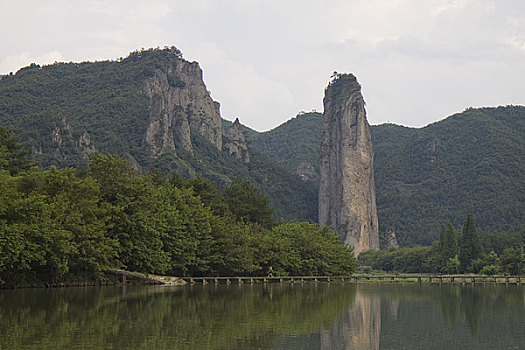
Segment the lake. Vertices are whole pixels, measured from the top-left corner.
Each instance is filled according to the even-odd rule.
[[[525,287],[513,285],[431,285],[376,283],[355,285],[350,283],[304,283],[306,284],[200,285],[177,287],[148,286],[124,287],[85,287],[77,288],[0,290],[0,349],[521,349],[525,348]]]

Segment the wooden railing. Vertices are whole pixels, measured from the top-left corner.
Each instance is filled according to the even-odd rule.
[[[477,275],[352,275],[350,276],[284,276],[232,277],[180,277],[186,282],[192,284],[230,284],[234,283],[238,284],[271,283],[290,283],[321,282],[361,283],[376,281],[389,281],[393,282],[398,281],[421,283],[441,284],[446,283],[459,283],[464,284],[469,283],[473,284],[480,283],[500,283],[521,285],[521,276],[513,276],[497,275],[493,276]]]

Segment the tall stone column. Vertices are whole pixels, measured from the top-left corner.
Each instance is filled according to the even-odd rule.
[[[344,243],[353,247],[356,256],[365,251],[379,248],[378,225],[375,190],[373,160],[374,156],[369,126],[366,117],[365,105],[361,91],[361,87],[354,75],[350,74],[335,74],[325,91],[324,104],[324,126],[320,154],[319,224],[328,226],[342,237]]]

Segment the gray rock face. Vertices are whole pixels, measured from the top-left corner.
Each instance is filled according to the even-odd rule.
[[[156,158],[166,152],[175,151],[175,141],[179,142],[185,150],[192,152],[191,134],[192,130],[199,133],[216,146],[218,150],[222,150],[222,124],[219,109],[220,105],[211,98],[202,79],[202,71],[197,62],[188,62],[182,59],[173,58],[169,65],[163,69],[157,69],[154,76],[146,81],[144,91],[150,100],[150,120],[143,143],[151,157]]]
[[[336,74],[325,91],[324,104],[324,126],[320,154],[319,223],[330,227],[341,236],[345,244],[352,246],[356,256],[362,252],[379,248],[378,224],[373,167],[373,148],[360,85],[352,74]]]
[[[90,136],[88,132],[84,130],[84,131],[76,143],[77,147],[79,148],[81,152],[87,155],[90,155],[96,152],[96,148],[92,141]]]
[[[312,164],[306,161],[303,161],[298,165],[294,172],[296,174],[304,181],[309,181],[314,179],[318,176],[317,175],[316,171]]]
[[[399,248],[399,244],[398,244],[395,232],[393,229],[387,229],[384,236],[383,243],[383,248],[386,249],[395,248]]]
[[[228,151],[229,155],[235,158],[247,163],[250,161],[250,157],[248,148],[246,138],[242,132],[238,118],[236,118],[233,124],[228,130],[224,132],[223,139],[223,148]]]

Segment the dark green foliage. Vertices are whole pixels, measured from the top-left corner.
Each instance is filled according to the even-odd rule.
[[[81,135],[86,131],[99,152],[127,154],[140,162],[145,162],[145,155],[142,148],[143,136],[147,128],[149,116],[149,100],[142,91],[145,80],[153,76],[156,69],[166,70],[170,66],[176,65],[182,58],[179,50],[173,47],[161,49],[152,49],[132,52],[128,57],[117,61],[107,61],[75,63],[60,63],[47,66],[31,66],[1,80],[0,87],[0,125],[12,127],[20,137],[26,147],[33,150],[34,159],[46,168],[52,165],[60,167],[86,165],[87,159],[77,146]],[[173,75],[173,83],[179,87],[182,83]]]
[[[193,156],[176,144],[176,153],[167,153],[155,160],[148,158],[141,145],[149,122],[149,99],[143,92],[145,80],[153,76],[158,68],[166,72],[182,60],[182,54],[174,47],[169,48],[135,51],[123,60],[88,63],[62,63],[41,67],[35,65],[22,69],[14,75],[4,77],[0,83],[0,125],[12,127],[26,147],[32,150],[32,157],[45,168],[54,165],[58,167],[87,165],[88,159],[78,146],[80,138],[86,131],[98,152],[123,155],[146,171],[156,167],[166,173],[176,171],[186,178],[198,174],[222,189],[238,176],[248,179],[270,199],[276,219],[317,221],[317,187],[309,183],[305,183],[296,175],[256,151],[251,154],[251,162],[246,164],[220,152],[203,137],[192,132]],[[176,75],[168,73],[168,82],[173,87],[184,89],[186,84]]]
[[[519,250],[512,248],[506,248],[504,252],[500,258],[500,266],[502,271],[509,274],[513,275],[517,275],[523,272],[525,267],[525,257],[523,253]]]
[[[455,226],[460,225],[469,212],[477,216],[477,227],[485,231],[516,232],[525,226],[525,187],[522,178],[525,171],[525,106],[508,106],[506,107],[470,109],[420,129],[411,128],[390,124],[371,126],[375,157],[375,175],[377,203],[380,230],[393,229],[400,244],[406,246],[421,244],[427,245],[437,239],[439,231],[435,229],[450,222]],[[318,189],[318,167],[319,151],[323,125],[323,118],[321,113],[310,113],[299,116],[268,132],[257,134],[253,132],[247,136],[252,148],[270,156],[290,171],[296,171],[300,161],[313,162],[315,170],[313,187]],[[317,202],[313,197],[308,201]]]
[[[517,106],[471,109],[420,129],[413,129],[392,125],[372,126],[372,136],[375,152],[375,174],[378,211],[380,227],[395,229],[401,245],[428,244],[438,237],[435,228],[448,222],[457,227],[469,213],[475,214],[478,228],[487,231],[504,231],[511,232],[521,230],[525,222],[525,183],[520,179],[525,171],[524,149],[525,145],[525,107]]]
[[[224,191],[223,197],[229,211],[239,220],[244,220],[247,222],[257,224],[267,228],[271,227],[273,223],[272,215],[273,209],[269,206],[268,199],[260,192],[246,179],[238,178],[228,186]]]
[[[0,169],[8,170],[11,175],[15,175],[21,172],[28,170],[34,164],[28,159],[30,152],[22,148],[17,137],[9,130],[0,126]]]
[[[323,115],[313,112],[300,114],[272,130],[262,133],[258,133],[246,128],[245,132],[249,145],[258,151],[266,155],[279,165],[298,173],[298,168],[303,170],[299,172],[307,179],[312,181],[312,187],[318,187],[319,175],[319,156],[320,140],[322,135]],[[311,172],[306,171],[311,168]]]
[[[504,249],[511,247],[522,248],[520,247],[525,247],[525,242],[521,233],[517,232],[509,232],[491,233],[482,231],[478,231],[478,235],[480,239],[483,250],[486,253],[493,251],[499,255],[503,254]]]
[[[468,216],[463,226],[463,230],[459,242],[458,251],[459,249],[459,259],[461,267],[461,272],[478,272],[473,265],[476,259],[481,259],[482,249],[481,244],[477,233],[474,221],[473,215],[468,215]]]
[[[224,152],[218,153],[215,147],[197,133],[192,133],[192,140],[195,155],[181,154],[181,159],[195,172],[211,182],[222,190],[237,177],[248,179],[260,191],[269,198],[270,203],[274,210],[274,218],[288,220],[317,221],[317,196],[318,188],[312,185],[312,181],[302,181],[300,177],[284,169],[269,158],[256,150],[250,149],[251,155],[249,163],[245,163],[231,157]]]
[[[401,248],[379,251],[369,251],[360,254],[358,260],[360,265],[369,266],[376,270],[391,272],[411,273],[424,272],[434,272],[433,267],[428,264],[429,259],[432,253],[432,247],[415,247],[411,248]]]
[[[191,178],[179,183],[178,187],[185,187],[193,189],[193,194],[199,197],[203,204],[211,209],[214,214],[223,215],[228,209],[227,205],[225,202],[223,197],[216,187],[209,181],[199,176]],[[172,183],[177,187],[177,182],[172,176]]]
[[[315,224],[294,222],[286,224],[277,225],[267,234],[261,237],[261,248],[258,252],[262,267],[267,269],[271,266],[276,274],[286,274],[299,276],[306,275],[349,275],[355,270],[356,264],[351,248],[342,245],[339,238],[326,228],[321,228]]]
[[[456,268],[456,262],[458,258],[458,244],[455,232],[450,222],[447,228],[443,227],[440,235],[439,246],[440,264],[442,268],[442,272],[451,273],[457,273]]]
[[[86,131],[99,152],[123,155],[146,172],[153,168],[161,169],[165,174],[175,170],[185,178],[198,174],[222,190],[238,176],[250,180],[258,190],[265,194],[274,208],[274,219],[317,221],[317,207],[319,168],[319,150],[324,118],[320,113],[305,113],[268,132],[260,133],[244,128],[250,146],[251,162],[246,164],[220,152],[204,138],[192,132],[193,156],[176,145],[176,153],[167,153],[154,160],[148,158],[141,146],[149,119],[149,101],[143,92],[144,82],[159,69],[167,72],[167,67],[176,67],[182,58],[180,51],[173,47],[137,51],[122,60],[90,63],[62,63],[41,67],[34,64],[20,70],[15,75],[3,76],[0,82],[0,126],[12,128],[26,148],[32,150],[32,157],[44,167],[87,166],[88,159],[78,146],[80,138]],[[525,106],[509,106],[493,108],[470,109],[420,129],[408,128],[391,124],[372,126],[371,130],[375,153],[375,178],[380,231],[394,230],[401,246],[428,245],[439,237],[437,227],[450,223],[458,227],[467,214],[472,213],[477,217],[477,225],[481,230],[493,232],[516,232],[525,226],[525,189],[521,174],[525,173],[525,160],[522,151],[525,147]],[[354,76],[336,74],[330,90],[335,94],[350,93],[359,86]],[[177,75],[168,74],[171,86],[184,89],[184,84]],[[28,169],[22,163],[20,169]]]
[[[456,240],[456,234],[452,226],[442,227],[439,241],[435,241],[430,247],[409,247],[377,251],[371,251],[360,254],[358,260],[363,270],[371,268],[377,270],[391,272],[422,273],[442,273],[446,274],[469,273],[473,272],[490,275],[502,272],[515,274],[523,268],[523,260],[524,256],[520,253],[525,245],[523,239],[523,233],[510,233],[494,234],[484,233],[485,241],[490,243],[485,248],[484,253],[481,249],[481,244],[478,238],[472,215],[469,215],[465,223],[459,246]],[[493,250],[494,246],[498,248],[498,254]]]
[[[36,168],[13,176],[6,170],[0,169],[0,284],[40,283],[103,278],[103,272],[111,266],[140,272],[175,275],[265,275],[270,262],[275,265],[279,274],[352,274],[356,264],[351,250],[343,246],[334,234],[313,224],[304,223],[280,224],[269,230],[273,222],[267,198],[246,180],[237,179],[221,194],[209,181],[199,178],[185,180],[173,173],[168,179],[161,173],[153,171],[146,175],[137,174],[123,158],[96,154],[90,160],[89,169],[55,168],[39,172]]]

